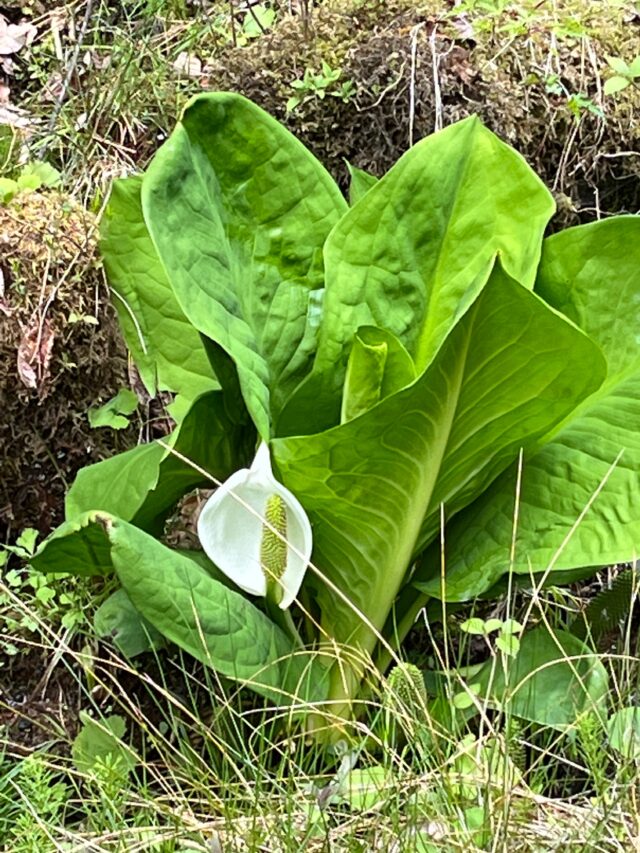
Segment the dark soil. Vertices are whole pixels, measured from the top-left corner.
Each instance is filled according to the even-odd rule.
[[[14,749],[25,753],[54,740],[67,741],[74,732],[81,696],[76,677],[62,665],[50,667],[50,656],[43,649],[36,647],[29,651],[11,657],[3,656],[0,672],[0,727],[3,733],[2,740],[11,744]]]
[[[7,541],[26,527],[35,527],[45,534],[61,520],[65,492],[79,467],[134,443],[138,433],[134,427],[118,435],[112,430],[91,430],[87,420],[87,409],[112,397],[120,387],[128,386],[127,359],[95,253],[95,219],[67,197],[57,192],[44,191],[18,197],[8,205],[0,207],[0,270],[5,288],[0,300],[0,500],[0,541]]]

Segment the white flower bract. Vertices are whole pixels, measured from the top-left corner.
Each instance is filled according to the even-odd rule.
[[[239,588],[253,595],[265,596],[267,589],[267,578],[260,559],[267,501],[273,494],[282,497],[286,510],[286,566],[279,582],[282,586],[282,598],[278,605],[283,609],[288,608],[298,594],[312,552],[312,534],[309,520],[301,504],[293,494],[275,479],[272,470],[268,446],[262,442],[250,468],[237,471],[222,484],[205,504],[198,520],[198,535],[205,553]]]

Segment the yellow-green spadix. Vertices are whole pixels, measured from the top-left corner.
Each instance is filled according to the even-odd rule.
[[[311,556],[312,534],[309,520],[298,499],[273,476],[268,446],[262,442],[250,468],[237,471],[221,485],[203,507],[198,523],[198,534],[205,553],[237,586],[250,594],[264,596],[272,590],[280,608],[287,609],[297,595]]]

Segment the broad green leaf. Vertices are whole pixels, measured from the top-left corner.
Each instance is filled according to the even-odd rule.
[[[65,506],[66,516],[68,520],[89,510],[101,510],[128,520],[150,532],[160,535],[166,515],[184,494],[196,487],[212,487],[249,461],[253,446],[253,431],[231,420],[227,415],[223,391],[213,391],[199,397],[164,447],[158,442],[142,445],[81,470],[67,495]],[[174,454],[172,450],[187,458],[188,462]]]
[[[634,706],[621,709],[610,716],[606,723],[606,727],[609,743],[614,749],[626,758],[640,760],[640,707]]]
[[[228,93],[208,93],[195,97],[187,106],[178,127],[155,157],[144,178],[142,193],[144,215],[157,250],[182,310],[198,330],[218,343],[235,361],[245,401],[262,438],[269,438],[272,413],[277,413],[288,395],[309,370],[315,350],[324,278],[322,253],[327,234],[348,207],[334,181],[310,152],[274,119],[242,96]]]
[[[17,546],[29,555],[34,553],[37,540],[40,534],[38,530],[33,528],[25,528],[15,542]]]
[[[162,636],[148,621],[144,619],[132,604],[126,592],[122,589],[118,589],[99,607],[94,616],[94,629],[99,639],[111,641],[125,657],[130,658],[151,650],[161,648],[164,644]]]
[[[638,307],[640,303],[640,216],[620,216],[568,229],[545,240],[535,289],[550,305],[564,314],[586,332],[601,348],[606,356],[608,367],[607,385],[615,385],[623,376],[632,375],[640,366],[640,352],[638,348]]]
[[[460,624],[460,630],[467,633],[475,635],[485,635],[487,632],[485,620],[475,617],[473,617]]]
[[[378,178],[363,170],[354,166],[347,161],[346,163],[350,178],[349,193],[349,201],[352,206],[356,203],[378,182]]]
[[[326,688],[325,670],[314,653],[308,653],[294,647],[284,632],[270,621],[267,616],[241,594],[219,582],[197,561],[178,551],[172,550],[137,527],[103,512],[89,512],[69,523],[63,524],[39,549],[32,561],[34,568],[46,572],[66,571],[84,575],[116,573],[132,605],[163,636],[226,677],[245,683],[259,694],[285,704],[294,698],[323,699]]]
[[[90,773],[100,761],[111,760],[117,761],[125,774],[133,770],[138,761],[133,751],[122,742],[125,732],[125,721],[123,717],[116,715],[95,719],[85,712],[80,710],[81,728],[72,745],[71,750],[73,762],[77,770],[83,773]]]
[[[602,349],[609,363],[607,379],[600,388],[575,411],[536,455],[525,454],[519,503],[514,571],[526,576],[553,568],[554,582],[561,582],[563,570],[625,562],[637,558],[640,539],[640,431],[640,358],[638,316],[640,301],[640,218],[627,216],[573,228],[546,239],[536,289],[542,296],[580,326]],[[508,570],[516,499],[516,467],[503,474],[476,503],[446,526],[446,597],[450,600],[470,599],[490,588]],[[425,570],[415,579],[420,589],[431,595],[440,596],[439,554],[433,553],[425,562]],[[594,369],[587,359],[584,372]]]
[[[19,190],[18,184],[15,180],[8,178],[0,177],[0,203],[8,203],[16,195]]]
[[[497,267],[483,291],[452,332],[425,373],[409,387],[389,397],[361,416],[321,434],[273,441],[274,460],[285,484],[302,502],[314,525],[314,563],[377,628],[381,629],[415,551],[437,531],[440,502],[452,513],[473,499],[517,456],[520,447],[537,441],[603,380],[604,364],[597,348],[583,333]],[[323,624],[339,642],[359,642],[370,651],[374,637],[349,605],[319,581],[317,586]]]
[[[114,295],[114,303],[125,340],[149,393],[154,396],[157,389],[176,392],[191,400],[203,392],[218,387],[198,334],[180,309],[152,242],[143,218],[140,196],[142,177],[137,176],[114,182],[108,205],[102,220],[100,247],[108,279]]]
[[[611,69],[618,74],[623,75],[627,75],[630,70],[629,66],[626,61],[619,57],[610,55],[606,55],[606,60]]]
[[[276,14],[275,10],[263,4],[260,3],[256,4],[252,4],[251,11],[247,10],[245,14],[242,26],[242,34],[248,38],[256,38],[260,36],[267,30],[271,28],[276,19]]]
[[[567,632],[557,630],[552,634],[544,624],[523,635],[520,647],[515,656],[490,660],[474,677],[474,681],[479,683],[481,695],[492,700],[497,707],[518,717],[542,725],[561,728],[571,725],[585,712],[601,712],[606,705],[608,692],[608,678],[606,670],[598,656],[581,641]]]
[[[18,192],[28,191],[27,192],[38,190],[42,185],[42,181],[38,175],[29,173],[18,175],[17,182]]]
[[[165,640],[158,630],[145,619],[133,605],[124,589],[118,589],[99,607],[94,616],[94,628],[98,637],[112,642],[124,656],[130,658],[152,650],[159,649],[166,645]],[[231,589],[239,590],[211,561],[204,552],[179,550],[180,554],[193,560],[218,582]]]
[[[416,377],[415,367],[411,358],[398,339],[390,333],[374,327],[361,327],[355,336],[347,367],[342,403],[341,422],[350,420],[365,412],[381,400],[412,383]]]
[[[627,77],[617,76],[613,76],[605,80],[603,90],[605,95],[611,95],[622,91],[631,85],[631,80]]]
[[[20,173],[20,178],[35,177],[38,182],[37,187],[44,186],[49,188],[58,186],[61,182],[61,175],[59,171],[48,163],[44,161],[35,161],[24,165]]]
[[[99,512],[86,512],[62,524],[46,539],[39,546],[34,556],[29,561],[33,568],[46,574],[64,572],[81,576],[106,575],[113,573],[109,544],[105,537],[103,525],[100,520],[102,516]]]
[[[125,429],[129,424],[128,416],[132,414],[138,406],[139,402],[135,393],[129,389],[121,389],[116,396],[100,407],[91,408],[88,412],[88,418],[91,428],[110,427],[114,429]]]
[[[197,659],[231,679],[244,682],[255,691],[284,704],[310,693],[319,699],[322,694],[321,671],[313,656],[296,650],[284,633],[242,595],[219,583],[194,561],[171,550],[135,527],[114,519],[107,524],[114,568],[134,606],[162,634]]]
[[[530,289],[533,285],[545,227],[555,208],[551,195],[518,153],[498,139],[475,118],[469,118],[431,136],[411,148],[375,186],[342,218],[327,240],[324,251],[327,281],[322,322],[313,372],[288,403],[278,423],[278,435],[307,434],[334,426],[339,420],[341,390],[353,337],[359,326],[374,325],[395,334],[414,360],[418,374],[423,372],[450,331],[485,286],[498,252],[505,272]]]
[[[78,473],[65,499],[65,517],[69,521],[89,510],[101,510],[112,513],[129,520],[134,516],[158,481],[162,463],[168,452],[157,442],[151,442],[134,448],[83,468]]]
[[[631,63],[628,70],[629,75],[635,78],[640,76],[640,54],[638,54]]]
[[[508,656],[515,657],[518,655],[521,646],[519,638],[512,634],[505,634],[498,637],[495,642],[497,648]]]

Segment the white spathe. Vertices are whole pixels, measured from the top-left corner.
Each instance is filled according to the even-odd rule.
[[[288,608],[298,594],[312,552],[312,533],[309,520],[298,499],[273,476],[268,445],[262,442],[250,468],[237,471],[222,484],[205,504],[198,520],[198,535],[205,553],[240,588],[253,595],[265,596],[267,589],[267,579],[260,560],[261,543],[264,532],[265,509],[268,498],[276,493],[281,497],[286,507],[287,527],[287,552],[286,567],[280,579],[282,587],[282,598],[278,606],[283,609]]]

